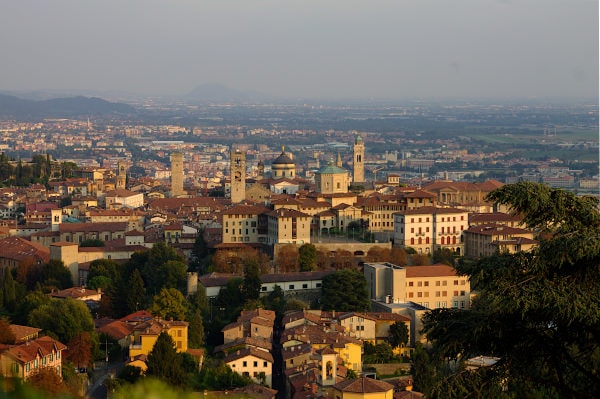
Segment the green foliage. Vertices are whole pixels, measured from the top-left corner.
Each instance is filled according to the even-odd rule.
[[[42,292],[41,289],[38,289],[29,293],[18,303],[17,308],[13,320],[15,324],[28,325],[28,317],[31,312],[35,309],[43,306],[44,305],[49,305],[52,300],[50,297]]]
[[[14,311],[16,304],[16,298],[15,283],[11,271],[9,267],[5,267],[4,272],[2,284],[3,296],[3,307],[10,312]]]
[[[355,270],[348,269],[344,269],[329,275],[323,278],[322,289],[322,306],[324,310],[349,311],[368,311],[370,308],[370,303],[366,286],[367,282],[363,274]]]
[[[369,349],[370,353],[372,350],[372,353],[367,355],[365,349],[365,356],[364,363],[388,363],[394,361],[394,355],[392,346],[386,342],[378,344]]]
[[[118,375],[117,378],[130,384],[133,384],[140,380],[142,374],[142,370],[138,367],[130,365],[125,365]]]
[[[158,242],[148,251],[144,253],[137,253],[131,258],[131,262],[134,267],[139,269],[145,283],[147,293],[153,295],[159,292],[163,288],[176,288],[185,291],[187,286],[187,267],[183,258],[179,256],[174,248],[168,246],[163,242]]]
[[[433,262],[434,264],[441,263],[451,266],[455,266],[455,260],[453,252],[447,248],[438,248],[437,250],[433,252],[432,256]]]
[[[248,260],[245,265],[244,276],[244,280],[242,288],[242,292],[245,301],[250,301],[259,299],[261,290],[262,282],[260,278],[260,272],[258,262],[255,260]]]
[[[181,359],[178,355],[175,347],[175,343],[172,338],[168,333],[163,331],[159,335],[150,353],[148,354],[147,361],[148,368],[146,374],[148,376],[158,378],[166,383],[181,387],[186,383],[186,376],[181,363]]]
[[[130,277],[127,285],[128,287],[125,297],[125,302],[127,306],[127,314],[138,310],[144,308],[145,300],[145,291],[144,282],[142,277],[140,271],[136,269],[133,272]]]
[[[230,321],[235,319],[243,307],[244,300],[242,294],[243,279],[239,278],[232,278],[227,283],[225,287],[220,290],[215,302],[215,306],[219,309],[223,309],[223,311],[216,312],[215,316],[222,314],[225,321]]]
[[[291,299],[285,301],[285,311],[294,310],[301,310],[308,309],[310,308],[309,304],[299,299],[295,298],[291,298]]]
[[[192,385],[194,390],[228,390],[248,385],[252,383],[251,378],[243,376],[235,372],[221,360],[207,359],[198,375],[194,377]]]
[[[114,387],[114,394],[109,395],[111,398],[120,399],[189,399],[198,398],[197,394],[183,392],[179,389],[171,387],[168,381],[162,381],[151,378],[145,378],[135,384],[130,384]]]
[[[69,298],[62,300],[51,300],[49,303],[41,305],[30,312],[28,318],[28,325],[40,328],[45,332],[56,337],[61,342],[66,343],[73,339],[77,333],[84,332],[94,333],[94,326],[93,319],[89,310],[84,302]]]
[[[159,316],[164,319],[185,320],[187,311],[187,302],[181,292],[173,288],[163,288],[158,295],[154,295],[152,306],[150,310],[152,314]]]
[[[317,258],[317,250],[314,244],[304,244],[299,248],[298,263],[299,263],[300,271],[311,271],[316,268]]]
[[[408,328],[404,322],[398,321],[391,325],[390,324],[389,333],[389,342],[392,347],[397,348],[395,347],[405,346],[408,342],[409,336],[409,332]]]
[[[99,288],[103,290],[105,290],[112,285],[112,281],[110,278],[103,276],[97,276],[87,280],[87,288],[91,289],[92,290],[96,290]]]
[[[204,236],[204,230],[199,230],[195,241],[192,250],[192,254],[189,265],[189,271],[195,271],[201,274],[205,273],[207,268],[208,260],[210,253],[208,246]]]
[[[194,311],[188,317],[189,324],[188,329],[188,346],[191,348],[201,348],[204,344],[204,328],[203,319],[201,311],[198,308]]]
[[[85,239],[87,240],[83,240],[79,245],[81,247],[103,247],[106,245],[105,244],[102,240],[98,239]]]
[[[464,373],[460,365],[442,380],[435,378],[443,368],[437,367],[432,378],[432,397],[460,397],[460,391],[478,389],[477,385],[487,381],[507,381],[509,391],[520,397],[540,397],[541,393],[548,397],[581,398],[600,396],[600,377],[597,371],[600,367],[600,279],[600,215],[597,198],[579,196],[536,183],[519,183],[512,185],[506,185],[490,194],[488,199],[509,206],[513,211],[523,215],[523,219],[529,228],[539,232],[539,247],[527,253],[502,254],[473,263],[459,262],[458,271],[467,274],[479,291],[470,311],[445,309],[432,311],[424,319],[424,331],[434,344],[432,355],[435,359],[465,359],[478,355],[496,356],[500,359],[493,367],[479,368],[475,373]]]
[[[1,318],[0,319],[0,344],[11,344],[11,345],[15,343],[16,338],[14,334],[10,328],[9,329],[10,324],[7,319]]]

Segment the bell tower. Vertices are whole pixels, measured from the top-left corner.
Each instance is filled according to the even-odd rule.
[[[364,144],[360,135],[357,135],[355,141],[353,148],[354,157],[353,162],[353,183],[364,183],[364,153],[365,151]]]
[[[239,149],[231,150],[230,163],[230,173],[231,185],[230,194],[232,203],[239,203],[245,200],[246,172],[246,154]]]
[[[127,167],[125,162],[123,161],[119,161],[117,165],[117,181],[116,188],[119,189],[125,189],[126,187]]]

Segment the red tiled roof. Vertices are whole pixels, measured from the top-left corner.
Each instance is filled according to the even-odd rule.
[[[346,380],[334,385],[333,388],[340,391],[344,392],[355,393],[367,393],[386,392],[394,389],[394,386],[384,381],[361,377],[353,380]]]
[[[50,250],[38,243],[26,240],[20,237],[12,236],[0,240],[0,258],[9,259],[20,263],[23,262],[30,262],[43,264],[49,262],[50,258]]]
[[[456,276],[457,274],[456,270],[451,266],[446,265],[442,264],[434,264],[436,265],[416,266],[406,266],[406,278],[425,277],[433,277]]]

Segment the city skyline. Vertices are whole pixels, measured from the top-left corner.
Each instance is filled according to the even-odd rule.
[[[218,83],[238,90],[258,92],[282,98],[372,99],[435,98],[598,98],[598,5],[596,1],[486,0],[467,0],[456,2],[417,1],[290,1],[283,3],[270,0],[213,2],[169,1],[87,2],[60,0],[49,3],[33,0],[6,4],[0,19],[0,45],[4,52],[0,91],[57,90],[119,91],[150,95],[182,96],[200,85]]]

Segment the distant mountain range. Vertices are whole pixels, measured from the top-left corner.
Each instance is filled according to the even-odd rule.
[[[56,98],[38,101],[20,98],[12,95],[0,94],[0,117],[5,118],[17,119],[42,118],[73,118],[75,117],[132,115],[137,112],[135,108],[127,104],[110,102],[96,97],[83,97],[83,96],[60,98]]]

